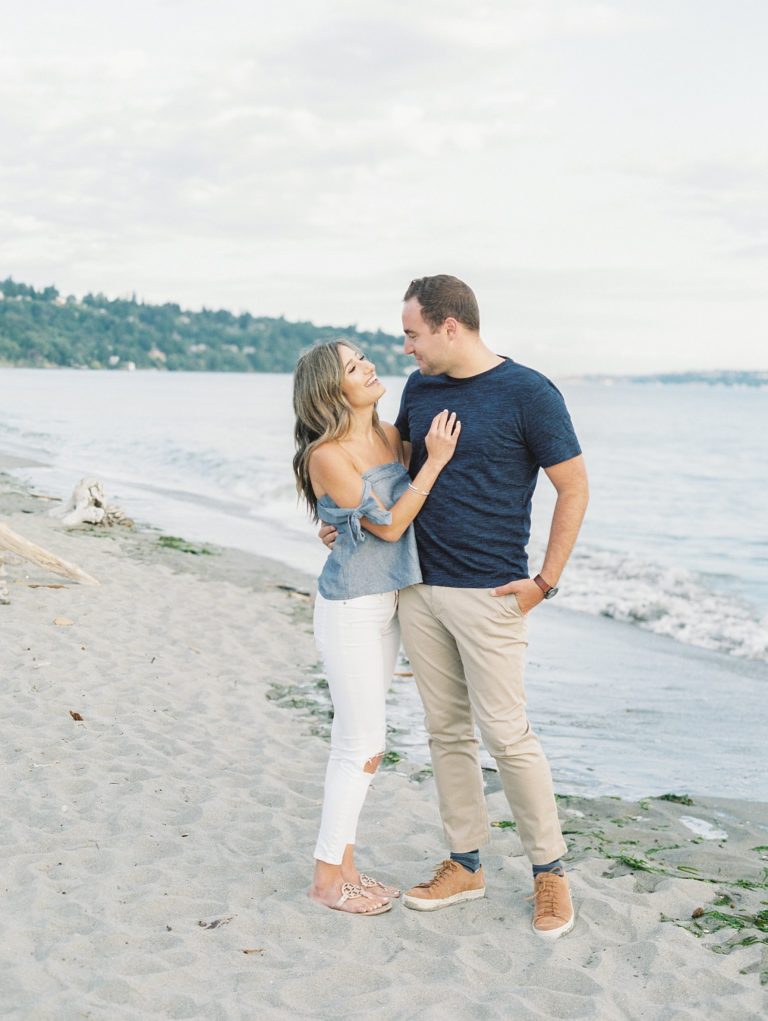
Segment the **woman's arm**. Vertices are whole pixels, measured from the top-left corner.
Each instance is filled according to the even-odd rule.
[[[454,414],[444,411],[435,417],[426,438],[427,460],[407,490],[390,509],[393,521],[388,525],[378,525],[363,517],[361,524],[369,531],[385,541],[397,542],[419,512],[443,468],[453,456],[461,427]],[[337,446],[326,444],[312,454],[309,467],[312,484],[318,496],[327,493],[339,507],[357,507],[361,499],[363,480],[345,453]]]

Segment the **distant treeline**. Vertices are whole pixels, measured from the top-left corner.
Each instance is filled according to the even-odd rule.
[[[768,386],[768,372],[733,370],[723,370],[721,371],[711,371],[670,373],[647,376],[635,376],[630,379],[635,382],[671,384],[692,383],[715,385],[740,386]]]
[[[47,367],[59,366],[98,369],[145,369],[258,372],[292,372],[300,352],[316,343],[340,338],[362,348],[375,362],[379,374],[398,374],[413,368],[412,361],[401,353],[399,339],[380,331],[374,333],[359,331],[353,326],[339,328],[287,321],[283,318],[256,317],[246,313],[237,316],[226,310],[185,311],[177,304],[152,305],[132,299],[110,299],[102,294],[89,294],[79,300],[72,296],[62,297],[54,286],[39,289],[8,279],[0,282],[0,365]]]
[[[639,375],[616,376],[602,375],[588,375],[579,378],[589,381],[607,383],[618,382],[627,382],[647,384],[700,384],[734,386],[768,387],[768,371],[726,370],[708,370],[706,371],[693,371]]]

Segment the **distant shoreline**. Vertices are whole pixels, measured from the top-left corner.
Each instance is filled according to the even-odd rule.
[[[342,341],[354,347],[363,347],[384,374],[398,374],[411,366],[398,338],[382,331],[361,331],[354,325],[340,327],[288,320],[283,317],[255,316],[247,312],[235,314],[225,309],[185,310],[176,303],[150,304],[133,298],[111,300],[102,294],[87,294],[81,299],[61,295],[53,285],[39,290],[9,277],[0,281],[0,365],[11,367],[65,367],[129,371],[144,369],[256,373],[291,372],[301,352],[319,342]]]
[[[603,374],[566,375],[560,378],[562,382],[599,384],[607,386],[626,384],[655,385],[747,387],[753,389],[768,389],[768,371],[749,371],[724,370],[715,372],[708,371],[638,375]],[[184,368],[178,369],[165,366],[140,366],[130,363],[112,367],[81,365],[13,363],[0,360],[0,369],[64,370],[113,373],[127,371],[141,373],[171,372],[180,374],[206,372],[218,374],[290,374],[290,370],[281,366],[248,370],[238,369]],[[411,374],[412,366],[399,372],[389,372],[384,374],[395,376]]]
[[[603,374],[590,374],[567,377],[569,381],[595,383],[606,385],[629,383],[665,385],[696,385],[763,388],[768,387],[768,371],[752,371],[730,370],[703,371],[692,370],[678,373],[661,373],[637,375]]]

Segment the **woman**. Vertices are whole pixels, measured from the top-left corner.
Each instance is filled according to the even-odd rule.
[[[319,578],[314,620],[316,644],[324,662],[334,709],[330,757],[327,770],[320,832],[315,851],[315,874],[309,897],[330,908],[356,914],[379,914],[389,910],[399,891],[359,872],[353,858],[357,823],[371,780],[382,758],[386,737],[385,702],[399,647],[397,591],[422,580],[411,522],[422,507],[437,476],[453,455],[461,425],[447,410],[435,417],[426,439],[428,459],[413,481],[407,474],[400,437],[394,426],[379,421],[375,404],[386,390],[376,376],[374,365],[358,351],[341,342],[316,346],[300,358],[295,371],[294,396],[296,453],[293,464],[298,489],[314,518],[336,524],[339,534]]]

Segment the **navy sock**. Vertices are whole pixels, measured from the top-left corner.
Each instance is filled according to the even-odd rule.
[[[557,859],[549,864],[537,865],[536,864],[532,865],[534,878],[539,874],[545,872],[551,872],[555,871],[559,874],[564,875],[564,869],[560,859]]]
[[[451,852],[450,859],[457,862],[470,872],[475,873],[479,870],[481,864],[480,861],[479,849],[463,853]]]

